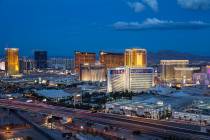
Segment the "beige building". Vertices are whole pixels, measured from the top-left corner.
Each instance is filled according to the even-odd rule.
[[[175,67],[178,68],[186,68],[189,63],[189,60],[162,60],[160,61],[161,69],[161,80],[164,82],[175,82]]]
[[[106,81],[106,76],[105,78],[106,73],[105,70],[105,66],[99,63],[95,63],[93,64],[85,63],[87,64],[82,64],[80,67],[80,81],[86,81],[97,82],[97,81],[99,82]]]
[[[19,73],[19,49],[17,48],[7,48],[5,49],[6,55],[6,66],[5,64],[6,68],[6,71],[7,75],[11,76],[12,75],[18,75]]]
[[[199,71],[200,69],[200,67],[188,67],[182,68],[176,67],[174,68],[175,72],[175,80],[177,83],[186,84],[192,84],[193,82],[193,75],[194,73]]]

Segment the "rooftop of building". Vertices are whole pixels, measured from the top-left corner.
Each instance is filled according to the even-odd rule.
[[[160,108],[164,106],[167,106],[167,104],[166,104],[161,100],[153,97],[149,97],[151,98],[147,98],[146,100],[139,100],[138,98],[134,98],[133,100],[122,99],[120,100],[107,103],[107,106],[110,106],[108,105],[113,106],[111,105],[115,106],[118,106],[130,108],[145,108],[156,109]]]
[[[129,49],[125,49],[125,51],[142,51],[146,52],[147,50],[143,48],[131,48]]]
[[[19,49],[20,48],[5,48],[5,50],[7,53],[10,52],[18,53]]]
[[[146,70],[151,69],[153,70],[155,68],[151,67],[133,67],[123,66],[119,66],[121,67],[111,68],[107,69],[110,70],[122,70],[127,68],[132,69],[143,69],[141,70],[146,69],[148,69]]]
[[[160,64],[163,65],[174,65],[185,64],[189,64],[189,60],[160,60]]]
[[[72,96],[72,94],[68,93],[63,90],[38,90],[37,93],[42,96],[49,98],[60,98]]]
[[[176,62],[189,62],[189,60],[159,60],[162,62],[173,62],[171,63]]]
[[[103,67],[105,65],[98,62],[95,63],[85,63],[81,64],[81,67],[90,67],[88,66],[97,67]]]
[[[185,71],[191,71],[200,70],[200,67],[183,67],[185,68],[181,67],[175,67],[174,70]]]
[[[123,53],[111,52],[100,51],[100,55],[120,55],[120,56],[125,54]]]
[[[182,87],[182,89],[181,90],[177,90],[173,88],[159,86],[155,88],[150,89],[156,91],[157,91],[157,96],[154,97],[162,100],[168,104],[171,104],[172,108],[173,108],[177,111],[183,111],[183,108],[187,107],[187,106],[192,104],[194,101],[199,100],[210,100],[210,96],[206,96],[209,95],[210,95],[210,90],[209,88],[200,86],[201,87]],[[144,99],[149,97],[147,96],[153,96],[151,95],[147,95],[142,97],[140,98],[141,97],[137,97],[142,100],[146,100]]]
[[[96,53],[92,52],[87,52],[75,51],[75,54],[92,54],[96,55]]]

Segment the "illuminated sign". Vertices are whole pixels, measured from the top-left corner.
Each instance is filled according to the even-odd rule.
[[[130,73],[134,73],[132,74],[136,73],[134,74],[143,73],[153,73],[153,69],[132,69],[131,68]]]
[[[124,74],[125,72],[125,70],[123,69],[119,70],[110,70],[110,74],[112,75],[119,74]]]

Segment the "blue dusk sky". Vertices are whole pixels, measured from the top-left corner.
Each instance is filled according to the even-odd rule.
[[[210,56],[210,0],[0,0],[0,55],[3,55],[5,47],[11,47],[20,48],[20,55],[31,56],[34,50],[47,50],[51,56],[73,56],[74,50],[97,52],[101,50],[119,52],[123,52],[125,48],[129,48],[136,47],[145,48],[149,51],[172,50]]]

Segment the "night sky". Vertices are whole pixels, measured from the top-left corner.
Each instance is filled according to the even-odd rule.
[[[210,56],[210,0],[0,0],[0,55],[2,55],[6,46],[20,48],[21,55],[32,55],[34,50],[47,50],[51,56],[73,56],[74,50],[87,51],[91,51],[96,52],[100,50],[119,52],[123,52],[125,48],[138,47],[145,48],[149,51],[168,50],[176,50],[182,52],[188,52],[201,55],[206,55]]]

